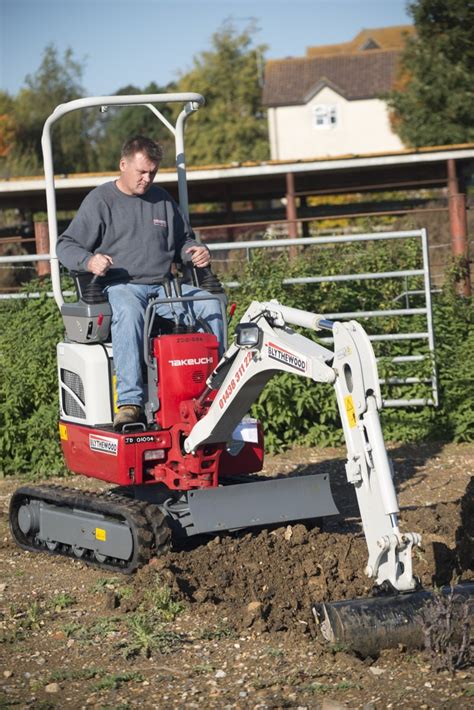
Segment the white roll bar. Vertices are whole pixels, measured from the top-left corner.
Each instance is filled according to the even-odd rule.
[[[64,301],[60,281],[59,263],[56,252],[56,246],[58,234],[57,223],[53,157],[52,152],[51,128],[61,117],[73,111],[86,108],[99,107],[104,111],[109,106],[143,105],[150,109],[158,118],[173,134],[175,138],[176,165],[178,180],[179,203],[183,211],[188,215],[188,200],[186,174],[184,146],[184,126],[188,116],[205,103],[204,97],[197,93],[174,93],[102,96],[78,99],[59,105],[47,119],[44,125],[41,143],[42,147],[45,179],[48,223],[50,243],[50,258],[53,294],[59,309]],[[177,119],[175,128],[152,104],[156,103],[185,103],[184,107]]]

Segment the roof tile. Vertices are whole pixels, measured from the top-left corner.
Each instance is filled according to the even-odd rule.
[[[379,50],[374,49],[365,51],[314,57],[294,58],[266,62],[265,73],[265,82],[263,92],[263,105],[271,107],[290,105],[301,105],[307,103],[318,89],[324,85],[329,85],[348,100],[374,98],[390,91],[396,78],[398,65],[401,52],[396,50]]]

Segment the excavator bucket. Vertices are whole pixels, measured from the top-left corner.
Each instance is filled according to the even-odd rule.
[[[423,648],[425,640],[425,632],[423,618],[423,612],[428,604],[435,600],[435,593],[423,590],[411,593],[318,604],[313,607],[313,613],[321,635],[324,640],[332,644],[339,644],[363,657],[377,656],[380,650],[402,646],[409,648]],[[444,597],[446,608],[451,604],[455,608],[465,604],[463,617],[468,624],[474,623],[474,582],[449,587],[445,587],[437,592],[438,597]],[[457,614],[451,614],[454,619]],[[436,624],[436,618],[431,620]],[[442,623],[440,618],[437,623]]]

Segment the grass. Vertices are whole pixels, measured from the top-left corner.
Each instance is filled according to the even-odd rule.
[[[214,671],[215,671],[215,666],[209,663],[201,663],[203,664],[198,664],[194,666],[193,667],[193,672],[199,675],[210,673]]]
[[[114,673],[106,676],[93,686],[95,691],[119,689],[124,683],[135,681],[136,682],[143,682],[144,677],[141,673],[134,671],[129,672],[124,672]]]
[[[164,654],[172,653],[182,642],[182,637],[174,632],[167,630],[159,622],[156,617],[151,613],[138,612],[128,620],[129,638],[123,646],[123,654],[126,659],[139,655],[149,658],[155,651]]]
[[[89,626],[85,626],[76,622],[64,624],[61,628],[67,637],[83,641],[91,640],[97,637],[105,637],[118,630],[119,625],[125,620],[119,616],[109,616],[100,618]]]
[[[234,630],[228,627],[219,625],[214,627],[206,627],[200,630],[200,632],[196,635],[196,639],[203,640],[219,640],[225,638],[237,638],[237,635]]]
[[[71,622],[61,626],[61,631],[65,634],[67,638],[77,638],[78,636],[84,628],[83,625],[75,622]]]
[[[112,577],[108,578],[105,578],[97,581],[96,584],[91,587],[91,592],[95,593],[103,591],[106,589],[114,588],[120,581],[118,577]]]
[[[173,600],[172,592],[170,588],[166,586],[159,586],[147,591],[145,595],[144,600],[140,606],[141,609],[147,609],[158,615],[161,620],[165,622],[171,622],[183,611],[184,606],[181,602]]]
[[[339,642],[340,643],[336,643],[328,644],[327,649],[330,652],[334,655],[341,652],[350,652],[350,645],[346,644]]]
[[[0,643],[13,643],[24,638],[26,631],[36,631],[40,629],[43,624],[43,617],[45,610],[39,601],[35,600],[23,609],[15,604],[11,604],[4,613],[2,626],[0,630]]]
[[[72,595],[66,592],[61,592],[56,595],[52,598],[50,602],[50,606],[56,611],[61,611],[66,609],[76,604],[76,598]]]
[[[117,588],[116,593],[120,601],[125,600],[129,600],[133,598],[134,592],[135,594],[134,589],[130,586],[122,586]]]
[[[281,649],[279,649],[271,647],[266,647],[268,648],[264,651],[268,656],[275,657],[281,657],[285,655],[284,651]]]
[[[99,678],[105,674],[105,671],[92,667],[93,668],[73,669],[74,670],[63,669],[57,670],[52,672],[49,678],[49,682],[61,682],[65,681],[88,680],[95,678]]]
[[[22,625],[27,629],[38,630],[40,627],[40,622],[44,611],[38,601],[34,601],[26,608],[24,618],[24,622]]]
[[[323,683],[317,682],[313,682],[301,689],[308,691],[312,693],[320,693],[324,694],[330,692],[342,690],[355,689],[361,689],[361,686],[359,684],[348,681],[340,681],[339,683],[333,684]]]

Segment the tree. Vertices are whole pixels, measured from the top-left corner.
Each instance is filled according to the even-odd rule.
[[[252,36],[256,30],[252,25],[238,33],[231,22],[226,22],[212,37],[212,50],[203,52],[194,59],[194,67],[189,73],[182,75],[178,83],[178,91],[193,91],[203,94],[206,100],[206,106],[190,119],[187,124],[186,147],[187,162],[197,164],[222,163],[232,161],[263,160],[269,157],[266,115],[262,108],[261,101],[262,92],[259,72],[265,46],[254,47]]]
[[[26,86],[21,89],[14,101],[13,113],[16,126],[15,144],[7,159],[7,165],[12,174],[39,174],[42,170],[41,138],[44,122],[56,106],[85,95],[81,85],[82,65],[73,58],[72,50],[67,49],[61,62],[54,44],[45,48],[41,63],[36,73],[25,78]],[[59,172],[78,172],[90,169],[93,164],[93,149],[89,137],[90,130],[96,119],[91,112],[74,112],[63,118],[54,126],[52,132],[55,170]]]
[[[416,37],[407,39],[407,45],[402,58],[401,72],[397,86],[389,96],[389,105],[392,110],[392,125],[404,143],[411,146],[457,144],[474,141],[474,2],[470,0],[418,0],[409,4],[408,8],[416,27]]]
[[[6,92],[0,91],[0,164],[3,164],[4,160],[9,154],[15,145],[16,133],[15,121],[13,116],[14,106],[14,100]]]
[[[122,144],[125,140],[133,135],[145,135],[159,141],[162,145],[164,150],[163,167],[175,166],[175,158],[174,139],[171,133],[147,107],[127,106],[129,107],[109,107],[104,116],[97,141],[97,169],[104,171],[117,169]],[[175,87],[172,83],[165,87],[159,87],[153,81],[142,90],[132,85],[127,86],[117,91],[117,95],[127,95],[155,93],[167,93],[175,91]],[[162,106],[156,106],[167,120],[172,120],[172,111],[169,104]]]

